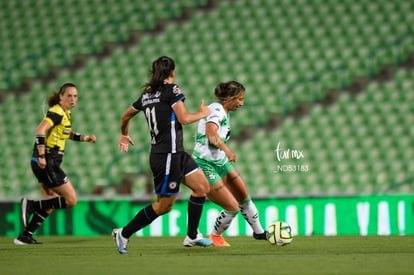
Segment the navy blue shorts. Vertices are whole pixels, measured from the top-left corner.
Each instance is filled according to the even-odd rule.
[[[153,174],[154,180],[154,192],[155,194],[168,196],[177,194],[179,191],[179,187],[184,177],[190,174],[199,169],[198,165],[196,163],[187,152],[181,152],[172,154],[171,153],[165,154],[150,154],[150,166]]]

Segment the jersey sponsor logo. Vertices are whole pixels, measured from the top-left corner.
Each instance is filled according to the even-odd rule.
[[[182,92],[180,88],[176,85],[173,87],[173,93],[177,96],[182,94]]]
[[[142,97],[142,105],[145,106],[150,104],[159,103],[160,101],[161,92],[159,91],[158,90],[155,94],[147,93],[145,93]]]

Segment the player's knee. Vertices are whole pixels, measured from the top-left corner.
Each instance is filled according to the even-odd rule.
[[[77,197],[75,196],[67,196],[69,197],[65,197],[66,207],[69,207],[67,208],[75,206],[77,203]]]
[[[54,209],[46,209],[45,212],[50,215],[51,214],[54,212]]]
[[[207,196],[207,195],[210,191],[210,186],[206,180],[206,184],[204,184],[201,186],[200,187],[200,195]]]
[[[209,189],[195,189],[197,190],[193,190],[192,195],[195,197],[207,197],[207,196]]]
[[[172,205],[167,207],[166,207],[162,213],[163,214],[165,214],[171,211],[172,209]]]
[[[199,197],[203,197],[207,196],[207,195],[210,191],[210,186],[207,180],[206,179],[202,181],[201,181],[193,191],[194,195],[198,196]]]
[[[167,213],[171,211],[173,207],[173,206],[172,202],[171,204],[161,205],[158,209],[158,213],[156,214],[161,215],[162,215]]]

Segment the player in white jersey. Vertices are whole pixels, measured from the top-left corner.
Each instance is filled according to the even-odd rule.
[[[199,120],[198,125],[195,144],[192,156],[200,167],[201,167],[211,186],[208,195],[209,199],[224,208],[216,219],[211,235],[210,236],[214,246],[230,246],[221,234],[227,229],[240,209],[243,216],[250,225],[253,230],[253,236],[255,239],[266,240],[268,234],[261,226],[257,209],[250,197],[246,184],[233,165],[236,160],[236,155],[227,145],[231,132],[229,111],[235,111],[244,104],[244,99],[245,89],[243,85],[235,81],[230,81],[223,83],[219,83],[215,89],[215,95],[219,101],[208,105],[211,111],[210,115],[203,119]]]

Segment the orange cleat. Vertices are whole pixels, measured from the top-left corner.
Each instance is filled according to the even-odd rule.
[[[224,238],[223,236],[219,235],[219,236],[212,234],[210,234],[209,237],[213,242],[213,246],[218,247],[229,247],[230,245]]]

